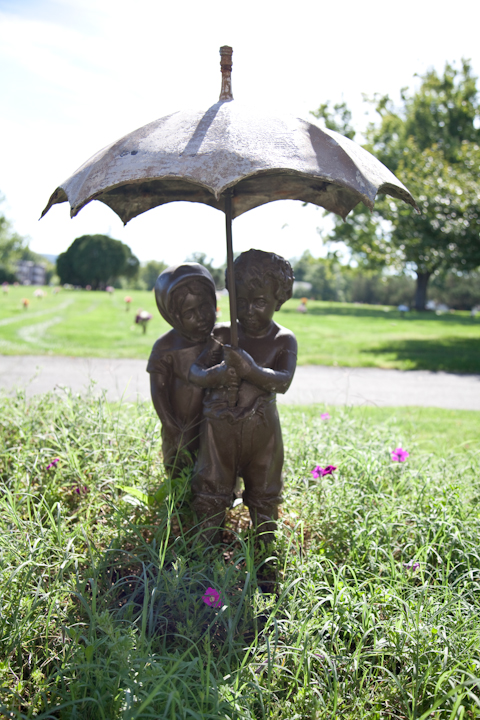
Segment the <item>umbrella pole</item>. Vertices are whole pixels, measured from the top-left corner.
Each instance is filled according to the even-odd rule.
[[[233,347],[238,347],[237,310],[235,282],[233,263],[232,224],[232,203],[233,189],[228,189],[225,194],[226,235],[227,245],[227,273],[229,296],[230,319],[231,323],[230,342]],[[236,406],[238,398],[238,385],[231,385],[228,389],[228,407],[232,408]]]
[[[229,295],[230,321],[231,323],[231,345],[238,348],[237,312],[235,281],[233,265],[232,223],[232,203],[233,189],[228,189],[225,194],[226,235],[227,245],[227,272]]]

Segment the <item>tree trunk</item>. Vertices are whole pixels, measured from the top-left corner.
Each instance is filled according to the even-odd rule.
[[[418,311],[425,311],[425,307],[427,298],[427,287],[431,272],[417,272],[417,277],[415,297],[415,309]]]

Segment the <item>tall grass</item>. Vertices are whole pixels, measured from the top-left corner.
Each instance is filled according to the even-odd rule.
[[[189,477],[169,487],[161,465],[158,421],[149,405],[111,405],[92,395],[84,399],[68,393],[38,397],[27,404],[23,395],[2,400],[0,427],[0,645],[1,711],[9,718],[78,718],[86,719],[182,718],[283,719],[306,718],[480,718],[480,652],[479,594],[480,562],[480,468],[478,443],[437,456],[413,436],[410,426],[392,417],[379,419],[352,409],[331,411],[332,419],[322,422],[319,408],[282,410],[285,445],[285,499],[275,548],[256,548],[249,534],[246,510],[241,505],[231,511],[222,546],[204,547],[189,509]],[[310,471],[314,465],[336,464],[334,475],[315,480]],[[209,586],[221,593],[221,607],[209,607],[201,599]],[[400,444],[411,452],[406,463],[391,463],[390,450]],[[161,486],[168,490],[166,501],[154,506],[137,499],[153,495]],[[139,492],[125,493],[119,487],[135,487]]]

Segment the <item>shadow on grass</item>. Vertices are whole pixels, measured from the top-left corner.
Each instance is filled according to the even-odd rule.
[[[477,322],[469,316],[452,313],[437,315],[431,311],[420,312],[412,311],[404,315],[397,310],[393,309],[387,311],[383,310],[383,306],[370,306],[372,307],[349,305],[342,306],[342,305],[333,304],[331,305],[323,305],[319,307],[308,306],[308,315],[315,316],[323,316],[334,315],[348,317],[370,317],[394,320],[400,320],[406,323],[411,323],[419,320],[424,321],[447,323],[454,325],[462,325],[471,326]],[[298,315],[296,307],[287,307],[283,306],[281,313]],[[477,323],[479,328],[480,328],[480,323]]]
[[[378,355],[383,353],[399,361],[411,363],[411,369],[418,370],[425,370],[480,374],[480,339],[472,338],[450,338],[422,339],[409,339],[394,341],[377,346],[362,350],[361,353],[374,353]]]

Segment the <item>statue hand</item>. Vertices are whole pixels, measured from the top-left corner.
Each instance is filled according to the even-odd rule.
[[[224,355],[226,364],[230,367],[235,369],[239,377],[243,379],[247,376],[255,365],[253,358],[245,351],[238,348],[234,348],[230,346],[224,346]]]
[[[234,367],[229,367],[223,360],[220,364],[210,369],[209,373],[213,374],[215,378],[215,387],[222,387],[239,386],[240,379]]]

